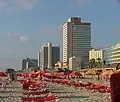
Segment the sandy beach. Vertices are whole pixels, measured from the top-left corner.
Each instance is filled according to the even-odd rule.
[[[111,102],[110,95],[111,94],[107,93],[102,94],[104,93],[94,92],[90,91],[84,88],[76,88],[64,85],[57,84],[53,83],[47,83],[47,84],[46,88],[51,90],[51,92],[56,94],[58,99],[58,102]],[[16,82],[12,82],[10,86],[4,91],[3,92],[3,88],[0,88],[0,102],[21,102],[20,97],[22,97],[22,93],[23,91],[21,86],[20,83]]]
[[[16,82],[12,82],[9,86],[8,85],[6,89],[5,92],[3,88],[0,88],[0,102],[21,102],[20,99],[20,98],[22,95],[21,94],[23,90],[22,89],[20,83]]]
[[[102,94],[104,93],[94,92],[92,92],[88,90],[87,90],[84,88],[77,88],[65,86],[56,84],[50,84],[49,82],[49,87],[50,85],[49,89],[51,89],[51,91],[56,93],[58,97],[58,102],[111,102],[110,95],[111,94],[106,93]]]

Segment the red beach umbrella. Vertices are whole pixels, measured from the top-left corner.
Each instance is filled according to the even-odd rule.
[[[2,77],[6,76],[4,72],[0,72],[0,76],[4,76]]]

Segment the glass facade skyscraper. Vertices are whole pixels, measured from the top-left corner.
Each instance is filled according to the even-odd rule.
[[[52,48],[52,66],[54,67],[58,60],[59,62],[60,60],[60,47],[54,46]]]
[[[91,23],[86,22],[82,22],[81,19],[82,18],[75,17],[71,17],[73,18],[69,18],[67,22],[67,24],[66,22],[63,26],[63,62],[68,62],[70,57],[76,56],[74,57],[79,57],[84,64],[84,65],[88,65],[89,61],[89,51],[91,48]]]

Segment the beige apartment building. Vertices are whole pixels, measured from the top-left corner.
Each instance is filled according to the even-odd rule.
[[[103,61],[103,51],[101,50],[95,49],[93,49],[89,51],[89,60],[94,58],[96,62],[98,58],[102,59],[100,60]]]

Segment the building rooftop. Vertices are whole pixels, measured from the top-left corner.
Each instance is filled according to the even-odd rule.
[[[98,51],[102,49],[94,48],[93,48],[89,51]]]
[[[70,17],[70,19],[69,17],[67,22],[80,23],[81,22],[81,18],[77,17]]]
[[[115,44],[117,45],[112,45],[105,48],[102,50],[106,50],[110,48],[120,47],[120,43]]]

